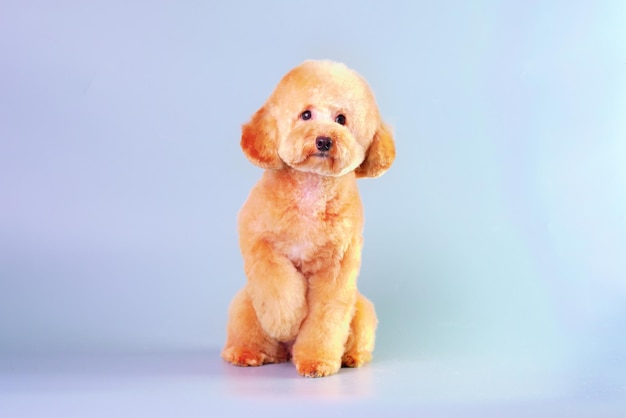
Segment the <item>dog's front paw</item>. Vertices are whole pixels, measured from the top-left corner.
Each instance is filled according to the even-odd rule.
[[[319,360],[301,360],[295,362],[297,371],[301,375],[305,377],[323,377],[328,376],[334,374],[339,370],[340,366],[340,362],[334,362]]]
[[[261,303],[258,303],[259,306],[255,310],[260,323],[266,333],[276,340],[285,342],[295,339],[299,331],[301,325],[307,313],[306,304],[304,298],[298,298],[292,297],[291,300],[280,299],[274,300],[265,300]]]

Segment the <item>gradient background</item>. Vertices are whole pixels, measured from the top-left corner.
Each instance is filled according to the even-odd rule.
[[[390,367],[403,385],[403,365],[435,360],[456,363],[472,387],[471,370],[498,366],[504,377],[508,370],[536,370],[534,383],[549,375],[575,384],[569,395],[596,393],[600,400],[626,398],[626,23],[625,2],[555,1],[391,2],[355,1],[277,2],[128,2],[111,0],[86,2],[8,1],[0,2],[0,355],[9,365],[15,357],[117,353],[205,353],[214,362],[223,342],[228,302],[245,281],[237,241],[236,214],[261,172],[248,162],[239,149],[240,127],[264,101],[285,72],[307,58],[328,58],[344,62],[365,76],[375,92],[383,117],[395,128],[398,156],[393,168],[380,179],[360,181],[366,214],[365,241],[360,289],[376,303],[380,324],[374,369]]]

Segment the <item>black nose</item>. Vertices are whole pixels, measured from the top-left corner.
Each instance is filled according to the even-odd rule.
[[[320,151],[329,151],[332,146],[332,142],[331,138],[323,136],[320,136],[316,138],[316,148]]]

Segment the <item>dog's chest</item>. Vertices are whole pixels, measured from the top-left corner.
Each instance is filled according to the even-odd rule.
[[[311,258],[320,248],[325,246],[334,234],[337,228],[336,219],[333,208],[333,196],[318,183],[314,181],[310,181],[301,185],[294,197],[295,208],[288,215],[291,219],[290,226],[285,243],[285,248],[288,258],[297,263]]]
[[[327,209],[329,196],[328,195],[324,188],[314,181],[310,181],[301,185],[301,187],[295,192],[295,203],[297,207],[297,213],[305,222],[309,220],[313,221],[322,214],[323,215]]]

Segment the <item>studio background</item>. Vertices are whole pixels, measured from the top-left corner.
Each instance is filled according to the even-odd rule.
[[[597,381],[609,398],[624,398],[626,351],[626,30],[626,8],[623,2],[375,2],[365,0],[341,2],[81,2],[7,1],[0,3],[0,357],[60,354],[194,352],[217,357],[224,340],[228,303],[245,281],[236,230],[236,214],[262,171],[249,163],[239,149],[240,127],[260,107],[285,72],[309,57],[342,61],[365,77],[375,92],[383,118],[394,128],[397,150],[395,165],[382,178],[359,181],[366,216],[365,242],[359,288],[375,303],[380,321],[374,365],[435,360],[499,365],[504,370],[556,370],[559,376]]]

